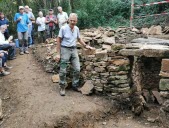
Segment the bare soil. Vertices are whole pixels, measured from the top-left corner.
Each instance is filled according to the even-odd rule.
[[[40,63],[39,64],[32,54],[27,55],[18,56],[16,60],[10,61],[9,60],[8,64],[14,67],[11,71],[11,75],[4,77],[0,77],[0,96],[3,101],[3,109],[4,117],[0,124],[0,128],[117,128],[140,128],[161,127],[156,124],[152,124],[146,121],[147,115],[140,117],[135,118],[131,112],[119,111],[112,105],[110,100],[106,99],[103,97],[92,95],[94,96],[83,96],[82,94],[75,92],[70,89],[66,91],[66,96],[62,98],[59,94],[59,88],[58,84],[52,83],[51,78],[51,74],[45,73]]]

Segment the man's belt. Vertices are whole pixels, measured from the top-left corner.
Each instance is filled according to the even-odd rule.
[[[75,46],[70,46],[72,47],[64,46],[61,45],[61,47],[66,48],[74,49],[78,47]]]

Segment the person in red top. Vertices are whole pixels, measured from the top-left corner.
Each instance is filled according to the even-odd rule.
[[[53,38],[55,27],[55,26],[57,23],[57,18],[53,13],[53,9],[49,9],[49,15],[46,16],[46,21],[45,21],[47,25],[47,29],[46,27],[47,31],[47,37],[49,38]]]

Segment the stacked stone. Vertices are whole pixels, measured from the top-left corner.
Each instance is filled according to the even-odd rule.
[[[159,86],[161,96],[165,99],[169,99],[169,59],[162,59],[162,64],[160,74],[161,78]]]
[[[130,43],[130,41],[136,38],[147,37],[146,35],[142,34],[141,30],[139,30],[135,28],[134,28],[120,27],[118,29],[114,30],[111,28],[105,28],[99,27],[98,29],[94,28],[89,29],[81,30],[81,36],[86,43],[90,43],[90,45],[95,47],[96,48],[103,48],[104,43],[106,45],[111,45],[117,43],[123,44]]]
[[[109,66],[107,68],[108,73],[109,71],[110,76],[108,78],[108,83],[104,88],[105,91],[109,91],[110,89],[111,94],[114,96],[124,93],[129,93],[130,89],[130,82],[128,74],[129,74],[130,67],[129,63],[129,59],[125,57],[121,56],[114,56],[116,57],[111,57],[111,60],[109,62]]]
[[[130,29],[132,28],[122,27],[118,27],[120,28],[116,29],[115,39],[116,43],[124,44],[128,43],[132,40],[136,38],[145,37],[145,35],[143,35],[141,31],[135,28]]]
[[[82,52],[83,60],[82,73],[84,77],[82,77],[86,80],[92,80],[94,87],[95,91],[103,93],[105,93],[114,97],[120,94],[127,93],[130,91],[130,80],[129,78],[130,62],[128,58],[123,56],[118,55],[118,49],[120,47],[116,47],[115,50],[106,50],[98,49],[92,53],[91,50],[87,50],[84,52]]]
[[[169,126],[168,120],[169,118],[168,114],[169,116],[169,59],[164,59],[163,58],[162,63],[160,74],[161,78],[159,86],[160,92],[161,97],[162,97],[164,102],[160,110],[160,116],[163,120],[163,122],[164,120],[166,124],[166,121]]]

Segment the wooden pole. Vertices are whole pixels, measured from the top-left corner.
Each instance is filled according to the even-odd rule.
[[[131,0],[131,10],[130,23],[130,27],[134,26],[133,25],[133,21],[134,11],[134,0]]]

